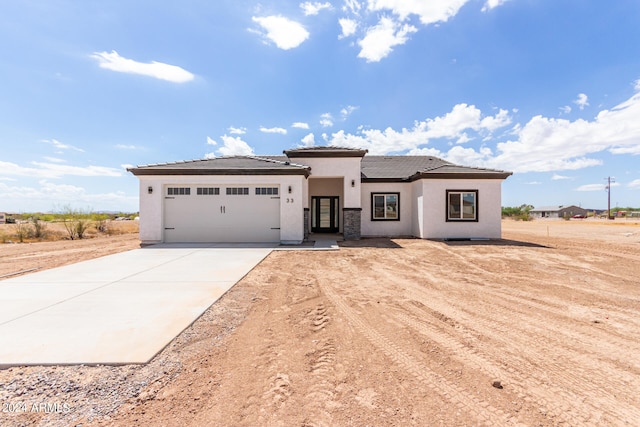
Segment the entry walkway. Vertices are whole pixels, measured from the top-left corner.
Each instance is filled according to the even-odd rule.
[[[66,364],[113,364],[146,363],[270,253],[273,245],[156,245],[27,275],[21,277],[0,281],[0,366]]]

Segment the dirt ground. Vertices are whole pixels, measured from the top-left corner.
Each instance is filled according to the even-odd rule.
[[[199,426],[205,425],[264,426],[385,426],[425,425],[636,426],[640,417],[640,225],[629,221],[563,221],[503,222],[503,241],[446,242],[411,239],[369,239],[343,243],[339,251],[275,251],[148,364],[140,366],[17,367],[0,370],[0,425]],[[2,244],[0,252],[4,264],[8,251]]]

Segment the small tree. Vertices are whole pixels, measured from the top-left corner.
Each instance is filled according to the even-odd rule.
[[[62,208],[61,213],[63,217],[63,224],[68,236],[72,240],[85,238],[85,233],[91,224],[91,220],[89,218],[89,214],[90,210],[73,209],[71,206],[67,205]]]
[[[20,222],[19,222],[16,227],[16,238],[17,236],[19,243],[23,243],[25,238],[27,238],[31,233],[31,231],[28,223]]]
[[[44,238],[46,234],[46,224],[37,217],[36,218],[35,216],[30,218],[33,228],[33,237],[39,239]]]

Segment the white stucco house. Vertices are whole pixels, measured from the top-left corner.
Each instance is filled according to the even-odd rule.
[[[438,239],[453,238],[501,238],[501,183],[512,173],[498,170],[459,166],[431,156],[368,156],[366,150],[334,147],[313,147],[285,150],[284,155],[236,156],[139,166],[128,168],[140,181],[140,238],[143,244],[166,242],[278,242],[286,244],[300,243],[316,233],[341,233],[346,240],[377,236],[409,236]]]

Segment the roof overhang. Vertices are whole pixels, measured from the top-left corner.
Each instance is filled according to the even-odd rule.
[[[411,181],[414,181],[422,179],[498,179],[503,180],[512,175],[512,172],[496,171],[490,171],[492,172],[484,171],[452,172],[442,173],[430,171],[431,172],[419,172],[407,178]]]
[[[359,149],[335,147],[311,147],[309,148],[303,148],[288,150],[284,150],[283,153],[290,158],[324,158],[357,157],[363,158],[368,151],[365,149]]]
[[[212,175],[218,176],[223,175],[249,175],[253,176],[258,175],[301,175],[307,177],[310,175],[310,168],[282,169],[198,169],[163,168],[153,168],[146,167],[142,168],[127,168],[127,170],[136,176],[181,175],[195,176]]]

